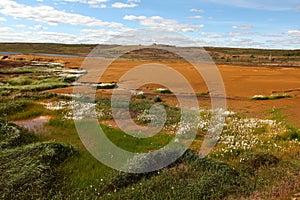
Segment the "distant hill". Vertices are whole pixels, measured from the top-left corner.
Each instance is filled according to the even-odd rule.
[[[289,66],[300,67],[300,49],[296,50],[255,49],[247,48],[237,48],[215,47],[203,47],[210,55],[215,62],[219,64],[248,65],[284,66]],[[67,44],[45,43],[0,43],[0,52],[10,52],[33,53],[56,54],[61,54],[79,56],[87,56],[97,46],[98,51],[105,56],[110,54],[124,51],[125,46],[117,45],[108,45],[86,44]],[[121,57],[127,59],[174,59],[178,60],[179,57],[171,52],[167,52],[151,48],[146,48],[142,50],[133,50]],[[185,47],[190,50],[199,48],[200,47]],[[139,46],[132,46],[128,49],[133,49]],[[157,45],[157,47],[162,46],[167,46],[165,45]]]

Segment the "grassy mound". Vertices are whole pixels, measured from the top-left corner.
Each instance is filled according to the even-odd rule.
[[[15,124],[0,119],[0,150],[2,150],[8,148],[12,148],[20,146],[31,143],[35,141],[37,141],[37,137],[32,133],[27,130],[15,125]]]
[[[1,120],[0,121],[0,189],[0,199],[44,199],[52,187],[56,179],[56,167],[74,154],[74,148],[71,146],[53,142],[41,143],[40,142],[32,143],[38,139],[35,136],[27,131],[11,123]]]
[[[188,150],[183,156],[172,165],[167,168],[155,172],[140,174],[119,173],[103,192],[105,197],[110,197],[113,199],[220,199],[243,192],[244,193],[245,188],[249,188],[243,176],[236,170],[224,163],[205,158],[201,158],[191,150]]]

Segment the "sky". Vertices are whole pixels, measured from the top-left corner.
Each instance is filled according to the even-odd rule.
[[[33,42],[74,43],[111,44],[115,43],[128,44],[151,44],[155,43],[182,46],[209,46],[278,49],[300,49],[300,0],[294,0],[179,0],[0,0],[0,42]]]

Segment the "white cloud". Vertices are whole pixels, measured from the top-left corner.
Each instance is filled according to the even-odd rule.
[[[166,19],[159,16],[155,16],[149,17],[143,16],[127,15],[122,18],[125,20],[132,20],[139,21],[140,25],[150,28],[153,28],[164,29],[168,31],[183,32],[195,32],[198,30],[196,29],[202,28],[205,26],[201,24],[183,24],[178,22],[178,21],[171,19]]]
[[[101,5],[90,5],[91,8],[107,8],[107,5],[103,4],[99,4]]]
[[[148,18],[145,16],[137,16],[131,15],[127,15],[122,18],[125,20],[144,20]]]
[[[128,2],[141,3],[141,0],[128,0]]]
[[[201,46],[203,45],[203,41],[198,39],[192,39],[187,37],[182,34],[181,34],[174,32],[170,32],[164,29],[161,29],[149,28],[147,29],[135,30],[128,32],[124,32],[116,37],[114,37],[107,43],[112,43],[126,45],[130,44],[131,45],[136,45],[140,44],[145,45],[150,45],[154,43],[181,46]]]
[[[78,3],[87,4],[92,8],[105,8],[108,7],[104,4],[103,3],[110,1],[108,0],[62,0],[65,2]]]
[[[181,31],[186,33],[189,32],[195,32],[195,29],[191,28],[182,28]]]
[[[11,0],[0,0],[0,13],[5,15],[12,16],[16,18],[24,18],[30,20],[46,23],[50,25],[67,24],[75,25],[90,26],[100,26],[117,27],[121,27],[123,24],[112,22],[105,22],[101,20],[91,17],[78,14],[68,13],[64,11],[57,10],[52,7],[48,6],[29,6],[17,3]]]
[[[0,28],[1,33],[0,38],[0,42],[43,42],[76,43],[91,43],[120,44],[124,44],[128,45],[137,44],[150,45],[154,43],[163,44],[175,45],[180,46],[197,46],[195,41],[199,42],[201,40],[193,40],[181,34],[174,32],[169,32],[161,29],[159,30],[155,29],[135,30],[129,30],[124,29],[112,31],[108,31],[105,29],[82,29],[79,33],[75,33],[69,34],[65,33],[42,31],[16,31],[9,28]],[[196,43],[200,46],[204,41],[201,41],[201,43]]]
[[[225,35],[218,33],[211,33],[201,32],[201,36],[202,35],[208,38],[218,38],[227,37]]]
[[[137,4],[133,3],[126,4],[126,3],[117,2],[111,5],[113,6],[111,7],[116,8],[133,8],[139,6]]]
[[[190,9],[190,12],[196,12],[201,13],[206,12],[202,9],[196,9],[192,8],[194,9]]]
[[[253,29],[253,26],[241,26],[235,25],[237,26],[232,26],[233,29],[238,29],[245,30],[249,30]]]
[[[0,17],[0,22],[6,22],[8,20],[6,18]]]
[[[274,37],[282,37],[282,35],[278,34],[259,34],[263,37],[269,37],[267,38]],[[251,34],[253,34],[252,32]]]
[[[229,32],[228,35],[231,36],[245,35],[254,34],[253,32]]]
[[[107,0],[64,0],[62,1],[69,2],[76,2],[86,4],[90,4],[103,3],[109,1]]]
[[[255,47],[259,48],[264,45],[260,42],[257,42],[255,39],[251,38],[233,38],[229,40],[229,44],[230,44],[237,47]]]
[[[290,30],[285,33],[285,34],[289,36],[300,37],[300,30]]]
[[[26,28],[26,25],[22,24],[18,24],[16,25],[15,26],[15,27],[20,28]]]
[[[271,40],[267,40],[267,42],[275,44],[280,44],[282,48],[282,45],[294,45],[292,46],[296,45],[300,45],[300,38],[293,38],[291,39],[281,39]]]
[[[31,27],[28,28],[31,30],[47,30],[48,28],[41,25],[35,25]]]
[[[187,18],[196,19],[202,19],[204,17],[197,15],[195,16],[190,16]]]
[[[0,27],[0,30],[1,34],[6,33],[8,33],[12,31],[12,28],[8,27]]]
[[[237,7],[249,9],[264,10],[283,11],[296,9],[295,8],[298,4],[299,6],[299,0],[287,0],[283,1],[275,0],[263,0],[265,1],[259,0],[232,0],[228,1],[212,0],[205,0],[205,1],[233,7]]]

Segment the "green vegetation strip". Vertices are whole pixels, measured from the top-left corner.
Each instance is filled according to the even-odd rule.
[[[292,98],[292,96],[287,94],[281,94],[279,95],[264,96],[262,95],[256,95],[250,98],[250,100],[273,100],[287,98]]]

